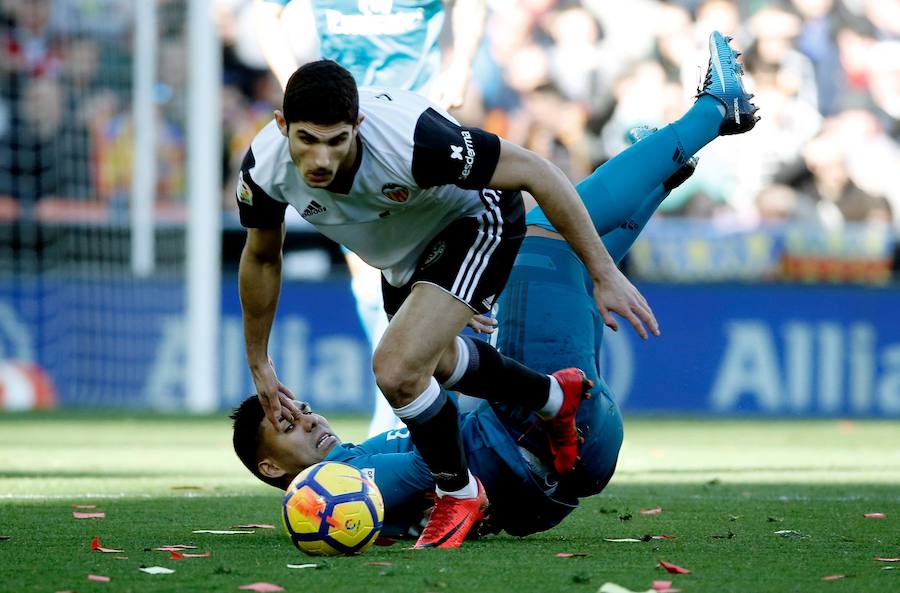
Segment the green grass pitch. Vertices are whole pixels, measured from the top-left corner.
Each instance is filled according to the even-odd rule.
[[[875,561],[874,557],[900,557],[900,427],[897,422],[664,420],[626,418],[626,438],[617,475],[604,493],[587,501],[556,530],[522,539],[496,535],[449,551],[411,551],[401,545],[374,548],[358,558],[306,558],[291,545],[279,524],[280,493],[253,480],[231,453],[229,424],[226,419],[55,413],[0,416],[0,537],[0,592],[51,592],[238,591],[240,586],[256,582],[275,583],[289,592],[561,592],[596,592],[606,581],[644,592],[657,580],[670,580],[685,593],[826,591],[883,593],[900,590],[900,563]],[[228,529],[246,523],[271,523],[279,528],[232,536],[191,533],[197,529]],[[174,560],[154,547],[188,543],[211,557]],[[333,423],[346,440],[359,439],[366,425],[362,419],[339,419]],[[74,505],[95,505],[107,518],[78,520],[72,515]],[[656,566],[661,559],[691,569],[691,575],[669,575]],[[639,538],[664,533],[676,538],[612,544],[604,538]],[[157,565],[176,570],[170,575],[145,575],[137,567]],[[89,549],[95,535],[105,547],[125,550],[120,554],[105,554]],[[288,564],[317,563],[318,569],[289,570]],[[109,576],[110,582],[89,582],[88,574]],[[662,513],[644,516],[639,510],[660,506]],[[781,529],[800,533],[794,538],[774,534]],[[885,513],[886,519],[865,518],[864,513]],[[828,575],[847,575],[839,580],[823,581]],[[561,559],[557,553],[587,554]]]

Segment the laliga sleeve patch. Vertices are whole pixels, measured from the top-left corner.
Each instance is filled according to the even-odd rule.
[[[467,189],[480,189],[488,186],[496,168],[500,152],[500,142],[497,136],[480,129],[462,127],[443,116],[430,107],[420,116],[415,128],[412,164],[412,174],[418,185],[423,188],[452,184]]]
[[[253,193],[251,188],[248,183],[244,179],[244,172],[240,171],[238,176],[237,195],[238,201],[251,206],[253,205]]]
[[[241,224],[247,228],[278,228],[282,224],[287,204],[276,200],[267,194],[253,179],[251,173],[256,164],[255,158],[252,149],[248,149],[244,159],[238,177],[236,196]]]

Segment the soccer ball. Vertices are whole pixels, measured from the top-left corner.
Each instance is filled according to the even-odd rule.
[[[342,555],[360,554],[371,546],[382,528],[384,509],[383,499],[376,485],[353,466],[337,462],[321,462],[306,469],[293,480],[284,497],[282,514],[284,525],[295,546],[310,555]]]

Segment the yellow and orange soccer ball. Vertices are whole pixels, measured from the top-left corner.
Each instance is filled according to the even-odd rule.
[[[372,545],[380,532],[383,523],[384,507],[382,496],[376,485],[355,467],[340,462],[321,462],[306,469],[294,479],[284,496],[282,514],[284,525],[295,546],[310,555],[349,555],[362,553]]]

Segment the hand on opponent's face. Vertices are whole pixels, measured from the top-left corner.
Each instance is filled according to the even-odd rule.
[[[307,402],[296,402],[300,412],[297,417],[281,416],[276,427],[265,417],[261,422],[260,448],[262,455],[260,470],[265,474],[275,478],[284,475],[292,477],[310,466],[323,460],[341,441],[334,433],[326,418],[313,412]]]

